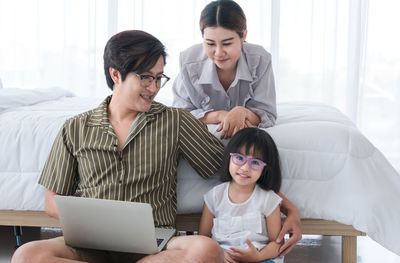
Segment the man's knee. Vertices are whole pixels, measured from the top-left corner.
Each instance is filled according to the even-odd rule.
[[[12,258],[12,263],[37,262],[43,262],[41,257],[45,256],[43,253],[42,248],[41,241],[34,241],[25,244],[18,248],[15,252]]]
[[[187,256],[191,258],[191,262],[223,262],[223,252],[221,248],[218,243],[210,238],[202,236],[197,236],[197,237],[192,246]]]

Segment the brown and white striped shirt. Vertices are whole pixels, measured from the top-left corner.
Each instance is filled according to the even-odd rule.
[[[130,131],[122,151],[118,151],[118,141],[107,115],[107,108],[111,99],[111,95],[97,108],[78,115],[66,121],[56,138],[39,180],[40,184],[57,194],[96,198],[141,202],[152,204],[154,218],[156,226],[175,226],[177,204],[176,193],[176,173],[178,162],[178,158],[181,154],[202,177],[207,178],[216,172],[222,164],[223,146],[218,139],[208,132],[206,125],[196,119],[188,111],[181,109],[168,107],[153,101],[151,108],[148,112],[139,113]]]

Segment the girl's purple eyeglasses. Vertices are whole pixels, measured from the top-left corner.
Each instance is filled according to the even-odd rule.
[[[244,165],[246,162],[247,161],[251,170],[257,171],[261,170],[265,165],[266,167],[266,163],[258,159],[254,158],[248,158],[244,155],[239,153],[230,153],[231,159],[234,164],[240,166]]]

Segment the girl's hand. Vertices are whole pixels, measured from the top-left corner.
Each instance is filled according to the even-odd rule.
[[[245,108],[240,106],[237,106],[230,111],[221,122],[221,124],[217,131],[219,131],[218,132],[222,130],[221,139],[226,139],[230,138],[238,131],[246,127],[247,127],[248,123],[246,123],[246,114],[247,112]]]
[[[230,249],[234,252],[228,251],[225,252],[233,259],[239,262],[258,262],[263,260],[260,253],[251,242],[247,239],[246,238],[246,242],[248,245],[248,249],[240,249],[232,248]]]
[[[231,258],[231,257],[227,252],[226,250],[224,253],[224,263],[237,263],[239,262],[235,260]]]

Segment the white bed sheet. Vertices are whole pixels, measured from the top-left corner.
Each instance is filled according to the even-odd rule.
[[[276,141],[281,156],[283,179],[282,191],[299,209],[303,218],[317,218],[336,221],[351,225],[367,234],[383,246],[400,255],[400,247],[397,241],[397,235],[400,231],[400,206],[396,205],[400,202],[400,176],[377,149],[362,135],[350,120],[336,109],[325,105],[312,103],[284,103],[278,105],[278,120],[276,126],[266,129]],[[31,210],[44,210],[44,188],[38,185],[37,181],[54,139],[65,119],[95,107],[101,102],[103,98],[97,99],[71,97],[68,91],[58,91],[52,94],[65,94],[56,98],[42,94],[40,102],[32,105],[30,100],[26,100],[28,105],[15,104],[15,108],[10,102],[0,114],[0,209]],[[200,212],[203,204],[202,195],[209,189],[219,183],[217,175],[207,180],[200,178],[185,160],[181,160],[178,170],[178,213]],[[215,125],[209,125],[210,131],[217,135]],[[0,91],[0,108],[2,101]]]

